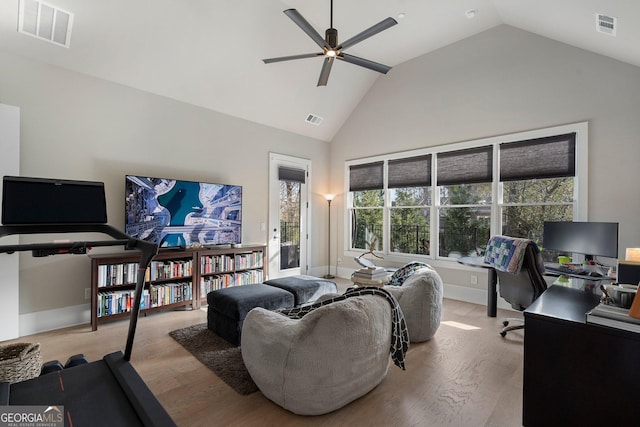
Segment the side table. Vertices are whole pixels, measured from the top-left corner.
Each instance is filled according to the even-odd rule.
[[[380,279],[368,279],[356,276],[352,274],[351,279],[355,287],[363,287],[367,286],[382,287],[389,282],[389,277],[388,275]]]

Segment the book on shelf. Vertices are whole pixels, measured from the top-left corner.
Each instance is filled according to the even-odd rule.
[[[629,316],[629,310],[622,308],[601,303],[586,314],[586,319],[587,323],[602,325],[634,332],[640,332],[640,320]]]

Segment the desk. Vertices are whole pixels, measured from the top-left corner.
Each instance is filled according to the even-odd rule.
[[[488,269],[488,284],[487,307],[487,316],[492,317],[496,317],[497,313],[497,275],[494,268],[489,264],[484,262],[484,257],[478,256],[465,256],[457,259],[458,263],[473,267]]]
[[[523,426],[618,426],[639,425],[640,407],[637,403],[637,392],[640,387],[640,372],[637,368],[640,351],[640,334],[587,323],[585,314],[599,303],[599,295],[567,287],[552,285],[534,303],[525,310],[523,408]]]
[[[497,313],[497,275],[494,268],[489,264],[484,262],[484,257],[478,256],[465,256],[457,259],[457,263],[473,267],[488,269],[488,284],[487,307],[487,316],[492,317],[496,317]],[[595,292],[597,287],[595,282],[608,281],[613,280],[608,277],[595,278],[590,276],[572,275],[563,286],[566,286],[585,290]],[[564,276],[557,273],[544,273],[545,276]]]

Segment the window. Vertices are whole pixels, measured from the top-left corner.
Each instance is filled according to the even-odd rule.
[[[586,220],[587,122],[551,128],[414,151],[409,153],[381,156],[375,159],[346,162],[348,192],[347,209],[348,220],[347,248],[356,251],[373,249],[391,257],[406,255],[405,259],[417,256],[448,259],[471,254],[482,254],[490,235],[503,234],[541,241],[543,221],[552,220]]]
[[[564,135],[500,144],[500,178],[503,201],[501,205],[502,234],[529,238],[541,244],[544,221],[571,221],[574,217],[574,181],[575,171],[576,133]],[[543,257],[549,262],[556,259],[556,254],[548,251],[543,251]]]
[[[430,255],[430,210],[432,193],[431,184],[431,155],[425,155],[416,157],[388,160],[388,185],[390,205],[389,211],[390,233],[390,252]]]
[[[439,217],[439,257],[457,257],[470,254],[477,254],[483,250],[489,238],[492,200],[493,158],[493,146],[483,146],[475,148],[441,153],[437,154],[437,183],[439,187],[440,200]]]
[[[367,249],[381,250],[382,246],[381,238],[383,234],[383,210],[384,202],[383,179],[383,162],[370,163],[351,166],[349,172],[349,189],[351,197],[351,247],[359,249]]]

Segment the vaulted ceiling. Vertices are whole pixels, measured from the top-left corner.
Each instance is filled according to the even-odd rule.
[[[335,63],[326,87],[316,87],[322,64],[321,57],[268,64],[261,62],[265,58],[316,52],[320,49],[283,11],[293,7],[323,36],[330,23],[330,0],[45,0],[51,5],[74,14],[69,48],[61,47],[18,32],[19,0],[0,0],[0,50],[252,121],[325,141],[331,140],[375,81],[384,75],[341,61]],[[640,2],[633,0],[334,0],[333,23],[342,42],[387,17],[396,19],[398,24],[350,48],[348,53],[394,67],[412,59],[499,25],[508,25],[635,65],[640,67]],[[596,31],[597,13],[617,18],[615,36]],[[304,122],[309,113],[323,118],[319,126]]]

